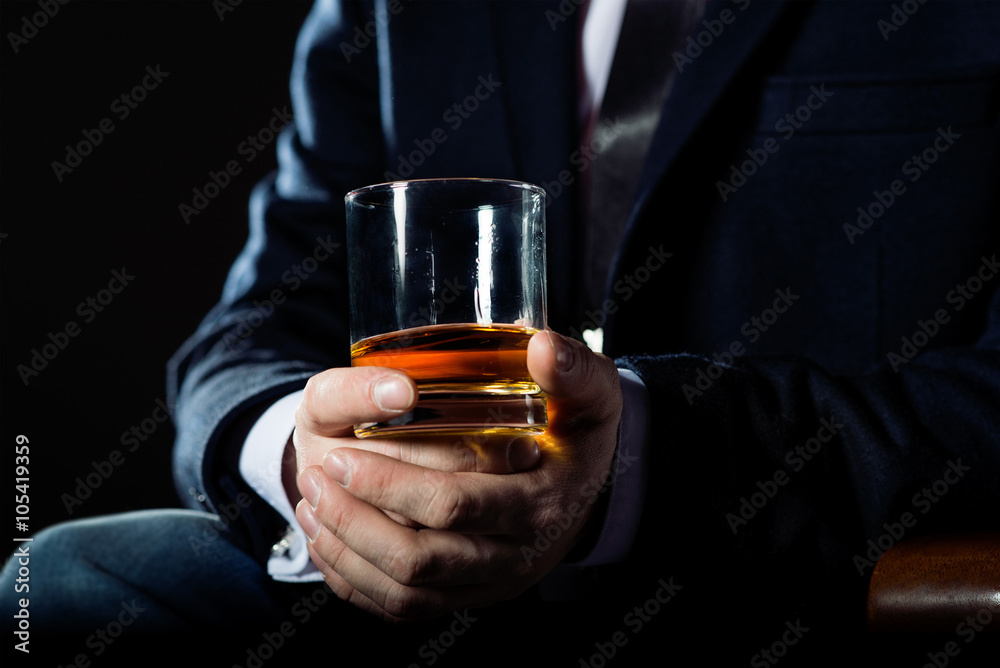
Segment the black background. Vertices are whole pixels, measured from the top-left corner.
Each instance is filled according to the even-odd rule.
[[[0,229],[2,398],[3,470],[13,472],[16,434],[30,439],[30,521],[27,535],[15,530],[13,503],[3,505],[7,537],[29,536],[56,522],[113,512],[180,505],[169,474],[174,427],[149,420],[163,415],[156,402],[166,400],[165,363],[217,300],[227,271],[246,239],[248,195],[257,181],[276,167],[274,142],[248,163],[237,147],[289,104],[288,78],[296,35],[311,5],[304,2],[254,2],[246,0],[220,15],[213,2],[90,2],[74,0],[63,6],[15,51],[8,34],[25,32],[23,19],[40,13],[37,2],[0,3]],[[231,160],[239,161],[242,171],[187,225],[177,209]],[[67,145],[75,146],[106,117],[116,126],[60,183],[52,161],[66,162]],[[72,320],[81,328],[26,386],[17,366],[30,367],[33,349],[40,350]],[[143,81],[147,67],[169,74],[122,120],[111,102]],[[113,269],[136,277],[88,323],[78,305],[108,287]],[[68,511],[66,501],[88,477],[101,485]],[[145,441],[122,443],[122,434],[143,423],[156,428]],[[108,462],[115,450],[121,454],[109,477],[97,476],[92,462]]]
[[[71,0],[14,51],[8,35],[24,31],[24,18],[39,15],[38,1],[12,2],[0,1],[0,359],[0,413],[3,445],[0,465],[7,494],[1,517],[6,538],[30,536],[57,522],[124,511],[180,505],[169,471],[174,429],[164,421],[133,451],[121,442],[123,434],[161,412],[157,403],[166,399],[165,364],[218,299],[228,268],[246,239],[248,197],[256,182],[276,166],[273,142],[249,164],[238,145],[261,130],[289,103],[288,80],[296,35],[311,5],[301,0],[243,1],[220,16],[219,9],[232,1],[126,2]],[[595,654],[595,642],[607,642],[629,608],[616,602],[571,638],[557,638],[568,645],[564,666]],[[9,497],[18,433],[30,439],[30,530],[22,534],[14,527],[15,505]],[[187,225],[177,208],[234,159],[243,170]],[[51,166],[108,117],[116,127],[60,183]],[[26,386],[18,371],[73,320],[81,330]],[[123,120],[111,109],[112,101],[142,82],[148,66],[170,74]],[[107,287],[113,270],[136,276],[89,324],[77,311],[78,305]],[[723,629],[754,615],[752,601],[723,602],[707,623]],[[449,627],[443,621],[413,631],[416,641],[397,639],[387,644],[409,660],[418,660],[420,643]],[[112,473],[68,512],[65,502],[95,471],[94,462]],[[469,642],[447,656],[471,666],[483,644]],[[895,665],[922,665],[926,649],[939,651],[943,644],[927,640],[913,645],[916,660]],[[549,620],[528,617],[509,651]],[[670,639],[670,646],[689,659],[694,646]],[[642,636],[650,644],[669,626]],[[629,605],[643,601],[626,591],[623,600]],[[477,638],[488,633],[485,621],[476,628]],[[106,464],[116,451],[123,464]],[[962,665],[974,665],[965,651]]]

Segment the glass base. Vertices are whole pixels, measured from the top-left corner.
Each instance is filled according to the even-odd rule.
[[[421,393],[414,410],[388,421],[355,425],[354,432],[359,438],[405,436],[506,434],[540,434],[547,429],[546,399],[544,394],[505,395],[457,393]]]

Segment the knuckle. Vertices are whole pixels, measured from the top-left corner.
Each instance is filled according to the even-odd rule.
[[[323,383],[319,375],[314,375],[308,379],[304,388],[302,399],[296,409],[295,414],[295,419],[296,427],[311,431],[318,425],[318,420],[313,408],[318,405],[318,401],[322,390],[318,387]]]
[[[350,515],[344,503],[323,503],[329,495],[324,493],[321,498],[320,502],[320,506],[317,510],[317,514],[321,514],[324,518],[324,526],[335,536],[340,536],[349,529],[350,523]]]
[[[622,399],[620,385],[620,375],[614,367],[614,363],[602,355],[596,355],[581,371],[581,377],[577,386],[583,389],[581,409],[567,421],[571,428],[580,429],[589,428],[619,418],[622,407]]]
[[[448,448],[440,450],[441,456],[440,465],[433,467],[450,472],[478,472],[481,466],[474,447],[469,436],[463,436],[455,440]]]
[[[401,585],[409,587],[420,584],[424,579],[429,569],[429,561],[426,555],[420,550],[411,545],[398,545],[393,547],[388,559],[387,575]]]
[[[366,500],[369,504],[379,508],[392,508],[397,504],[400,491],[407,489],[408,485],[407,471],[391,461],[384,461],[378,465],[372,466],[361,466],[352,474],[351,483],[351,488],[356,493],[364,491]]]
[[[307,379],[303,392],[302,404],[310,405],[316,402],[322,392],[322,387],[324,379],[322,373],[314,375]]]
[[[386,613],[399,620],[405,620],[414,619],[420,616],[420,604],[415,592],[404,586],[398,585],[392,587],[387,591],[381,607]]]
[[[464,489],[457,485],[443,485],[435,488],[435,492],[430,501],[429,514],[431,525],[435,528],[445,530],[460,527],[466,523],[474,514],[473,499]]]
[[[366,491],[366,501],[371,505],[383,509],[387,508],[392,500],[391,476],[380,475],[378,471],[367,470],[352,472],[351,483],[351,490],[356,494]]]
[[[540,530],[544,532],[551,527],[558,527],[564,531],[575,523],[575,517],[581,515],[585,509],[584,502],[580,502],[576,505],[568,504],[562,499],[546,497],[538,500],[531,504],[530,509],[524,518],[525,528],[530,531]]]
[[[619,415],[622,409],[622,398],[620,380],[620,374],[610,361],[602,356],[598,364],[593,365],[593,374],[601,376],[596,382],[604,381],[605,391],[600,393],[600,398],[595,407],[601,409],[603,417],[607,418]],[[611,367],[607,368],[610,363]]]

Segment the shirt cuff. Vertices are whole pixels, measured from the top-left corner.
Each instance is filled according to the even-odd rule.
[[[265,411],[250,430],[240,454],[239,469],[241,475],[254,491],[289,523],[289,529],[284,538],[272,548],[272,553],[267,562],[267,572],[275,580],[287,582],[309,582],[322,580],[322,576],[311,560],[306,548],[307,540],[295,517],[294,509],[288,499],[282,481],[282,464],[285,447],[293,430],[295,411],[302,398],[303,391],[297,391],[278,400]]]
[[[619,369],[623,402],[623,409],[619,426],[617,451],[612,466],[613,480],[605,520],[598,539],[593,548],[582,560],[567,565],[576,567],[605,565],[622,561],[626,558],[638,533],[646,483],[646,450],[649,414],[647,390],[642,380],[631,370]]]

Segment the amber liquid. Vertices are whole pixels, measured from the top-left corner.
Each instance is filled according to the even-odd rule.
[[[376,366],[391,367],[404,371],[416,381],[419,393],[418,404],[412,412],[388,422],[357,425],[354,432],[359,436],[384,436],[410,434],[415,432],[445,434],[510,433],[541,433],[547,426],[545,396],[527,372],[527,343],[536,330],[514,325],[493,325],[453,324],[412,328],[365,339],[351,347],[352,366]]]

